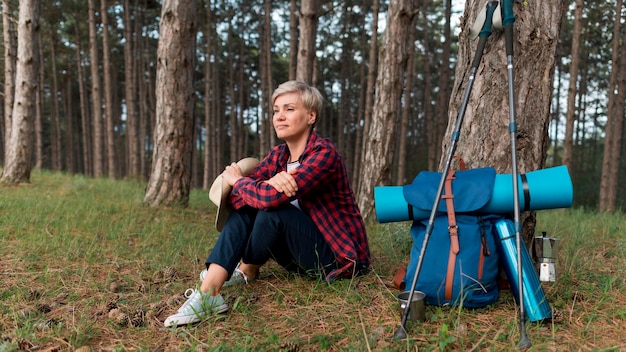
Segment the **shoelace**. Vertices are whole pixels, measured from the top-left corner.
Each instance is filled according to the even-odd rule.
[[[186,310],[187,306],[188,306],[194,301],[192,298],[197,291],[196,289],[189,288],[185,291],[184,295],[186,299],[186,300],[183,304],[178,310],[178,312],[182,312],[182,311]]]
[[[241,270],[237,267],[235,270],[235,272],[239,273],[243,279],[246,285],[247,283],[248,285],[248,278],[246,274]]]

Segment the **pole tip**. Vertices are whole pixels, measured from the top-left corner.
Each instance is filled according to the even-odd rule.
[[[522,336],[522,337],[518,343],[517,348],[522,351],[527,350],[533,345],[526,335]]]
[[[401,324],[397,329],[394,335],[394,338],[401,340],[403,340],[407,338],[407,335],[403,325]]]

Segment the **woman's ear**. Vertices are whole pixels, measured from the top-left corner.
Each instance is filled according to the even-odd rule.
[[[315,112],[311,111],[309,114],[308,124],[310,125],[314,125],[316,121],[317,117],[317,114]]]

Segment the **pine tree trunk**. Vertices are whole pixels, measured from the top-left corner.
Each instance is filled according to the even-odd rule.
[[[368,135],[372,118],[376,86],[376,74],[378,70],[378,29],[379,7],[379,0],[374,0],[372,10],[373,17],[372,24],[372,40],[370,41],[369,60],[369,67],[367,77],[367,84],[365,96],[365,108],[363,120],[362,139],[361,143],[357,145],[357,149],[361,151],[356,159],[354,170],[361,170],[362,160],[365,160],[365,152],[369,143],[368,139]],[[365,175],[360,172],[356,182],[353,186],[357,190],[361,188],[361,183]]]
[[[208,0],[206,6],[206,21],[204,25],[204,35],[206,42],[206,49],[204,67],[204,122],[205,126],[204,147],[205,151],[204,158],[203,181],[202,189],[209,190],[212,181],[211,162],[214,158],[215,148],[214,150],[215,140],[214,134],[215,132],[215,126],[212,112],[213,100],[213,95],[211,92],[211,82],[213,82],[211,57],[213,56],[213,43],[214,39],[212,30],[213,22],[212,1]]]
[[[73,100],[74,96],[72,86],[74,77],[68,76],[66,80],[66,92],[64,100],[66,122],[65,126],[66,132],[66,159],[67,161],[66,170],[72,174],[76,173],[76,145],[74,142],[75,134],[74,125],[75,115],[74,117]]]
[[[309,84],[313,84],[316,43],[315,45],[318,20],[318,16],[317,12],[319,7],[318,0],[301,0],[300,26],[300,30],[296,76],[297,79]]]
[[[194,83],[195,41],[197,26],[195,2],[182,0],[164,0],[162,7],[157,55],[156,97],[157,101],[152,172],[147,186],[144,203],[152,206],[163,205],[188,205],[191,179],[191,164],[194,130]]]
[[[261,100],[262,104],[260,120],[259,124],[260,128],[259,135],[259,146],[258,155],[265,155],[272,144],[271,137],[274,132],[272,125],[272,110],[271,93],[273,89],[271,70],[271,0],[264,0],[264,12],[261,42],[260,63],[259,69],[261,78]],[[293,45],[293,39],[289,42]],[[294,49],[291,48],[292,54]]]
[[[358,204],[364,219],[368,221],[374,217],[374,203],[373,190],[376,185],[389,185],[391,181],[391,169],[395,152],[396,134],[396,127],[401,113],[400,109],[406,63],[408,58],[409,32],[413,19],[417,14],[417,1],[409,0],[392,0],[389,5],[387,27],[384,34],[380,54],[378,76],[376,82],[376,91],[374,107],[374,112],[367,136],[364,154],[361,162],[362,176],[357,193]]]
[[[106,0],[100,0],[100,13],[102,25],[103,68],[104,86],[104,91],[103,93],[105,109],[106,137],[106,156],[108,177],[111,179],[116,179],[116,162],[115,139],[115,122],[113,105],[113,89],[111,79],[110,41],[109,37],[108,22],[107,7]]]
[[[43,169],[44,151],[44,139],[43,116],[44,105],[45,99],[44,100],[45,95],[44,84],[39,84],[36,90],[35,123],[35,154],[34,169],[39,170]],[[38,72],[39,78],[38,77],[39,82],[44,82],[44,55],[42,54],[41,31],[39,31],[37,35],[39,37],[37,41],[38,46],[37,50],[39,59],[39,68]]]
[[[39,0],[22,0],[19,4],[17,60],[16,62],[15,93],[10,137],[6,149],[6,161],[0,181],[8,183],[25,183],[30,182],[30,176],[33,165],[34,145],[33,136],[36,92],[39,82],[38,70],[37,43],[39,27]]]
[[[296,79],[297,68],[298,62],[298,39],[299,35],[298,28],[299,20],[297,4],[297,0],[290,0],[290,41],[289,64],[289,80],[293,80]]]
[[[96,9],[94,3],[95,0],[88,0],[89,14],[89,43],[90,55],[92,106],[92,116],[93,138],[93,176],[97,178],[102,177],[104,173],[104,152],[103,150],[104,136],[102,120],[102,105],[100,87],[99,65],[97,40],[96,33],[96,19],[95,15]]]
[[[92,158],[92,152],[91,133],[92,129],[90,123],[89,117],[88,100],[85,84],[82,62],[82,58],[81,54],[82,50],[82,46],[80,42],[79,26],[75,25],[76,37],[76,70],[78,74],[78,81],[80,105],[81,125],[82,130],[81,137],[83,156],[83,173],[86,175],[93,175]]]
[[[407,147],[409,116],[412,109],[412,98],[413,80],[415,73],[415,45],[414,45],[416,33],[416,21],[419,16],[414,16],[413,21],[408,29],[409,45],[407,49],[407,55],[408,55],[405,84],[405,92],[403,98],[403,105],[401,111],[400,125],[398,139],[398,151],[396,184],[401,185],[406,184],[406,179]]]
[[[58,171],[62,170],[61,144],[62,145],[60,126],[60,112],[58,98],[59,100],[59,93],[57,73],[55,40],[52,38],[50,46],[50,58],[52,70],[51,75],[52,80],[51,93],[51,101],[52,109],[50,113],[50,127],[51,161],[51,169]]]
[[[124,45],[125,93],[127,136],[126,144],[127,151],[128,175],[132,178],[136,178],[140,176],[139,146],[138,133],[137,129],[138,125],[137,106],[137,70],[136,61],[133,54],[136,53],[133,46],[135,42],[133,39],[133,28],[131,20],[131,9],[130,0],[124,0],[124,11],[123,15],[125,44]]]
[[[15,92],[16,46],[14,22],[11,16],[12,11],[9,0],[3,0],[2,4],[3,30],[4,58],[4,122],[3,129],[4,151],[3,155],[5,163],[7,159],[6,153],[8,149],[8,144],[10,139],[13,113],[13,108]]]
[[[433,170],[440,155],[438,148],[441,144],[447,122],[447,117],[449,106],[451,90],[450,84],[451,78],[450,62],[452,41],[451,36],[450,24],[451,20],[451,0],[445,0],[445,14],[444,41],[442,48],[441,63],[438,70],[439,72],[437,103],[436,103],[433,129],[431,130],[433,145],[429,145],[429,150],[431,154],[431,160],[436,162],[429,165],[429,169]]]
[[[568,166],[569,170],[573,170],[573,139],[574,125],[576,118],[576,107],[577,85],[579,79],[578,75],[578,71],[580,60],[580,45],[582,29],[583,13],[583,0],[576,0],[576,6],[575,10],[574,27],[572,37],[571,59],[567,106],[565,136],[563,146],[563,155],[562,160],[563,164]]]
[[[624,102],[626,95],[626,43],[620,34],[621,30],[621,12],[623,4],[623,0],[617,0],[616,17],[614,21],[613,49],[611,73],[609,87],[609,95],[607,121],[605,131],[605,141],[603,157],[599,201],[599,211],[613,213],[616,209],[618,182],[624,119]]]

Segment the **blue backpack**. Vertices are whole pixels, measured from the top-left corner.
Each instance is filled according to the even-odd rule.
[[[484,307],[497,301],[499,296],[498,280],[499,270],[499,261],[495,240],[495,223],[504,217],[500,215],[481,214],[479,210],[485,206],[491,198],[496,173],[494,168],[479,168],[469,170],[449,171],[445,189],[440,202],[432,233],[429,239],[415,289],[424,292],[426,303],[433,305],[451,305],[472,308]],[[404,199],[414,207],[430,212],[441,177],[441,173],[424,171],[418,174],[412,184],[403,187]],[[412,283],[429,219],[415,219],[410,230],[413,241],[409,261],[404,278],[404,287],[409,289]]]

